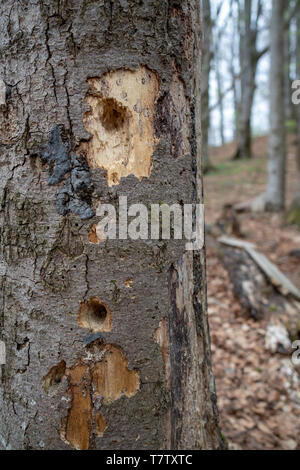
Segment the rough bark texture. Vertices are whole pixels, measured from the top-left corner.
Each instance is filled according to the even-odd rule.
[[[206,303],[204,252],[185,253],[185,241],[110,240],[103,243],[97,225],[96,210],[99,202],[117,204],[119,196],[128,196],[128,203],[189,203],[202,201],[200,161],[200,7],[198,1],[132,0],[106,1],[96,0],[24,1],[4,0],[0,7],[1,80],[6,92],[0,109],[1,184],[1,311],[0,315],[1,339],[6,343],[7,359],[2,368],[0,394],[0,447],[7,449],[95,449],[222,448],[217,421],[216,396],[211,368]],[[118,165],[118,145],[127,145],[126,135],[132,142],[125,165],[131,165],[131,174],[123,173]],[[136,130],[136,113],[140,115],[143,129],[148,132],[153,156],[136,151],[143,141],[142,132]],[[112,161],[103,169],[103,160],[95,158],[94,150],[105,144],[112,147]],[[136,91],[135,106],[124,104],[128,87]],[[146,160],[140,168],[136,156]],[[146,101],[151,89],[152,101]]]
[[[272,211],[279,211],[283,209],[285,204],[285,188],[286,156],[285,127],[284,96],[284,70],[283,66],[284,60],[284,42],[282,39],[284,36],[284,20],[285,2],[282,0],[273,0],[272,7],[272,14],[270,38],[271,44],[270,88],[270,124],[269,147],[268,174],[268,178],[266,196],[266,209]]]

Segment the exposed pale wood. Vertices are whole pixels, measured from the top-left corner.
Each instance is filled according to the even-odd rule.
[[[144,66],[140,66],[137,70],[122,69],[109,72],[100,78],[92,78],[88,80],[90,87],[86,100],[91,109],[84,115],[84,123],[88,132],[92,134],[91,140],[87,144],[83,142],[77,151],[85,151],[88,162],[92,168],[103,168],[107,170],[108,185],[120,184],[120,178],[133,174],[139,178],[149,177],[152,165],[152,158],[157,139],[155,138],[153,125],[155,108],[160,86],[157,74]]]

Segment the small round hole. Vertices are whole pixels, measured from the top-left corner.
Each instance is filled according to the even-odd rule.
[[[110,331],[112,326],[111,323],[111,312],[108,306],[104,303],[97,297],[92,297],[87,302],[81,302],[79,311],[78,320],[79,325],[85,328],[89,329],[95,332],[106,331]]]
[[[95,300],[91,300],[90,305],[90,312],[91,316],[96,320],[94,321],[104,321],[107,315],[107,308],[102,304]]]

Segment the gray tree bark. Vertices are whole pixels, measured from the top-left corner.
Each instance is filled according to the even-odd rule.
[[[238,114],[237,143],[238,147],[234,159],[245,158],[251,158],[251,118],[253,103],[255,88],[255,80],[258,61],[260,57],[257,48],[258,22],[261,12],[261,2],[258,2],[257,9],[257,19],[255,23],[252,21],[253,9],[253,4],[252,0],[245,0],[240,7],[239,18],[240,46],[240,85],[241,93]]]
[[[283,209],[285,205],[285,184],[286,162],[286,148],[284,98],[284,70],[283,66],[284,60],[284,20],[285,2],[282,0],[273,0],[272,7],[272,14],[270,34],[271,63],[270,68],[270,124],[269,147],[268,172],[268,176],[266,196],[266,209],[270,211],[279,211]]]
[[[220,134],[221,144],[224,145],[225,143],[225,129],[224,108],[224,99],[222,87],[222,79],[220,67],[219,52],[220,54],[219,48],[218,50],[215,57],[216,69],[217,92],[219,105],[220,121]]]
[[[0,7],[1,81],[0,137],[1,209],[0,272],[1,287],[0,338],[6,346],[6,361],[1,367],[0,398],[0,449],[211,449],[222,448],[217,416],[216,395],[212,372],[206,302],[205,251],[185,252],[185,240],[102,240],[97,209],[100,203],[118,204],[119,195],[128,197],[128,203],[193,203],[202,201],[200,122],[201,19],[199,1],[151,0],[147,1],[39,0],[25,1],[3,0]]]
[[[236,77],[237,74],[235,68],[235,62],[237,54],[238,46],[238,41],[235,39],[238,37],[239,29],[238,20],[235,16],[234,3],[232,6],[231,16],[233,20],[232,32],[231,41],[231,62],[229,67],[231,76],[232,84],[233,97],[234,117],[234,139],[236,140],[238,139],[239,117],[239,108],[238,89],[237,84],[238,86],[238,81]]]
[[[285,76],[284,80],[285,80],[284,84],[285,96],[285,118],[290,121],[295,120],[295,114],[293,104],[291,98],[291,88],[292,84],[291,75],[291,21],[286,27],[284,35],[284,66]],[[287,12],[289,10],[287,7]]]
[[[295,110],[296,119],[297,125],[297,151],[296,155],[297,171],[297,178],[294,198],[288,215],[288,221],[299,226],[300,228],[300,105],[296,105]],[[297,12],[296,20],[297,28],[296,53],[296,73],[298,80],[300,75],[300,7]]]
[[[202,88],[201,92],[202,114],[202,164],[203,172],[205,173],[210,170],[211,166],[208,150],[208,142],[210,122],[209,101],[209,81],[210,77],[212,54],[211,46],[212,32],[212,24],[210,0],[203,0],[203,41],[204,43],[202,61],[202,77],[201,84]]]

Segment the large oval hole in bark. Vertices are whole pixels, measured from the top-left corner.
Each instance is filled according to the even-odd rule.
[[[136,70],[120,69],[108,72],[99,77],[88,78],[89,88],[86,98],[86,102],[90,107],[90,111],[86,112],[83,119],[84,126],[91,135],[89,142],[82,142],[77,149],[78,154],[84,153],[91,168],[103,168],[107,170],[107,179],[109,186],[119,184],[122,177],[126,177],[132,174],[141,180],[144,176],[149,178],[152,166],[152,157],[158,140],[154,134],[154,118],[156,103],[159,95],[160,85],[158,75],[153,71],[144,66],[140,66]]]

